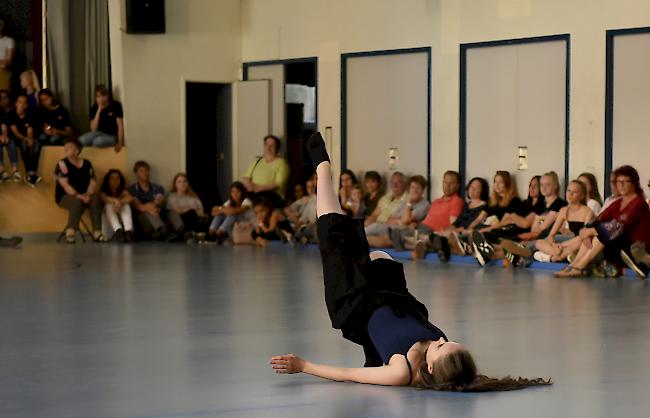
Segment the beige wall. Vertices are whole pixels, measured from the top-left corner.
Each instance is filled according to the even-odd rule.
[[[571,34],[571,144],[570,174],[574,176],[585,170],[594,172],[601,183],[604,169],[605,30],[650,25],[650,2],[645,0],[329,0],[242,0],[241,56],[243,61],[250,61],[319,56],[318,117],[320,127],[333,126],[334,142],[338,147],[340,135],[340,53],[370,50],[432,46],[432,179],[438,184],[443,171],[458,168],[459,44],[464,43],[567,33]],[[434,193],[439,193],[440,185],[434,183]]]
[[[126,34],[124,0],[109,0],[110,27],[113,83],[118,97],[124,103],[126,144],[129,150],[129,166],[139,159],[145,159],[152,165],[153,179],[168,188],[173,174],[184,169],[185,162],[184,123],[184,81],[197,81],[232,82],[238,78],[240,57],[240,0],[166,0],[166,33],[161,35],[138,35]]]

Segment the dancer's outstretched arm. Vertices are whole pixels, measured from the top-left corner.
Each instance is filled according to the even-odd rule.
[[[293,354],[277,356],[272,357],[270,363],[277,374],[285,374],[304,373],[323,378],[336,381],[352,382],[381,385],[396,386],[402,386],[408,384],[410,377],[405,359],[396,356],[386,365],[380,367],[346,368],[313,363],[303,359]]]

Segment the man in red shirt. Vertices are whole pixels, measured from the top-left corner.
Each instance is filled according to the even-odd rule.
[[[464,205],[464,201],[458,194],[460,186],[460,175],[454,171],[448,171],[444,174],[443,181],[443,196],[433,201],[425,218],[416,230],[391,230],[390,233],[391,240],[396,249],[403,250],[405,247],[416,248],[416,258],[422,258],[427,248],[432,249],[439,252],[439,257],[443,258],[443,253],[447,254],[449,251],[443,251],[446,241],[435,235],[435,233],[449,227],[461,213]]]

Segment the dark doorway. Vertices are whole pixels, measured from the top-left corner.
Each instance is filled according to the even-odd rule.
[[[232,91],[231,84],[186,82],[186,167],[189,183],[202,201],[205,209],[208,213],[213,206],[220,204],[226,199],[231,179],[231,97]]]
[[[294,185],[304,183],[313,173],[310,160],[305,150],[304,143],[317,128],[318,124],[317,115],[317,57],[293,59],[251,62],[243,63],[244,80],[248,80],[248,68],[253,66],[274,65],[283,65],[285,72],[285,84],[284,88],[285,102],[285,134],[286,146],[285,155],[290,167],[291,173],[287,188],[286,196],[289,201],[293,200]]]

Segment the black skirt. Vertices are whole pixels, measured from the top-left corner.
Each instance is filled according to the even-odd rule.
[[[369,260],[370,249],[365,234],[363,221],[339,214],[331,213],[319,217],[317,228],[323,268],[325,296],[326,304],[333,328],[341,330],[344,338],[363,346],[366,353],[366,366],[382,365],[381,359],[376,353],[367,333],[367,324],[372,313],[380,306],[389,305],[397,312],[408,313],[428,324],[428,313],[426,307],[408,292],[402,263],[386,259]]]

